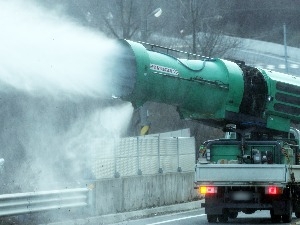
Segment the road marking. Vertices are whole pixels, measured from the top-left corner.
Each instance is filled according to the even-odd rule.
[[[252,50],[245,50],[247,49],[241,50],[241,49],[238,51],[248,53],[261,56],[265,56],[269,58],[272,58],[280,60],[284,60],[283,56],[278,55],[278,56],[270,54],[271,53],[265,53],[259,52]],[[293,63],[297,64],[300,62],[298,61],[297,61],[289,59],[289,61],[288,59],[289,63]]]
[[[267,69],[273,70],[274,68],[275,70],[275,66],[273,65],[267,65]]]
[[[272,70],[274,70],[276,67],[276,65],[267,64],[269,65],[267,65],[256,63],[252,66],[259,68],[264,68]],[[298,69],[300,66],[297,64],[290,64],[289,68],[296,69]],[[284,69],[287,67],[283,64],[278,64],[277,67],[280,69]]]
[[[291,64],[290,67],[295,69],[299,68],[299,65],[295,64]]]
[[[193,218],[199,217],[206,216],[206,214],[201,214],[199,215],[184,217],[176,219],[168,220],[154,223],[148,224],[146,225],[155,225],[169,223],[171,222],[183,220]]]

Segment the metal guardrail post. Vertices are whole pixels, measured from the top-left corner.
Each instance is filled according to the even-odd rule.
[[[160,155],[160,135],[158,135],[158,164],[159,170],[158,168],[158,173],[163,173],[163,169],[161,168]]]
[[[114,176],[115,178],[119,178],[120,176],[119,172],[117,170],[117,158],[116,145],[117,147],[116,143],[116,139],[114,137],[113,141],[114,139],[114,149],[113,147],[114,151]]]
[[[180,166],[180,162],[179,151],[179,137],[175,138],[177,139],[177,146],[176,144],[177,148],[177,172],[182,172],[182,170]]]
[[[142,175],[142,170],[140,168],[140,140],[138,136],[137,139],[137,164],[138,168],[137,175]]]

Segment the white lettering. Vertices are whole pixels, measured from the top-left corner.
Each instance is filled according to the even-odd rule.
[[[175,69],[162,66],[161,66],[154,64],[150,64],[150,69],[158,72],[162,72],[170,74],[175,76],[179,76],[179,72]]]

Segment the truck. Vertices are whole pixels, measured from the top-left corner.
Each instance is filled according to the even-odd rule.
[[[195,187],[205,198],[204,208],[209,223],[226,222],[237,217],[240,211],[250,215],[258,210],[269,210],[272,222],[277,223],[281,221],[289,223],[292,219],[292,213],[295,212],[296,217],[300,218],[300,154],[299,150],[300,132],[296,128],[300,121],[300,81],[299,77],[247,65],[243,62],[235,60],[205,57],[151,44],[124,40],[120,40],[121,53],[116,60],[123,67],[111,77],[111,82],[119,85],[114,85],[113,95],[126,101],[130,101],[134,107],[138,108],[146,102],[156,102],[176,106],[178,113],[182,119],[194,120],[204,124],[222,129],[225,133],[225,138],[205,141],[196,152],[195,175]]]
[[[254,134],[250,132],[247,136],[233,139],[222,139],[206,141],[200,149],[199,157],[197,161],[195,173],[195,182],[201,194],[205,195],[205,201],[202,205],[205,209],[208,222],[227,222],[229,218],[235,219],[240,211],[246,214],[251,214],[258,210],[270,210],[271,222],[278,223],[282,220],[285,223],[291,222],[293,210],[298,219],[300,216],[300,192],[299,185],[300,177],[299,154],[299,138],[300,132],[296,129],[292,129],[287,134],[275,135],[262,139],[256,139]]]

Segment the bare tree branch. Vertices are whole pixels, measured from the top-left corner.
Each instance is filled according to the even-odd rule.
[[[186,7],[187,1],[180,0],[181,4],[188,10],[185,14],[185,18],[186,24],[185,29],[189,31],[190,35],[182,35],[183,39],[191,52],[194,54],[202,55],[210,57],[214,56],[214,57],[218,56],[219,57],[223,56],[229,49],[236,48],[239,44],[238,39],[229,38],[223,35],[222,28],[218,27],[218,23],[222,20],[222,16],[219,15],[215,12],[207,11],[207,4],[212,3],[206,0],[188,0],[189,7]]]
[[[109,30],[110,30],[114,37],[119,38],[120,38],[118,34],[117,35],[116,31],[111,24],[110,25],[109,19],[108,19],[103,15],[102,14],[102,18],[106,25]]]

